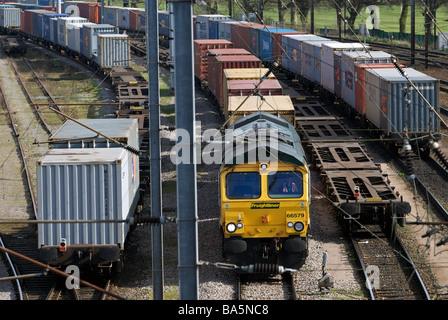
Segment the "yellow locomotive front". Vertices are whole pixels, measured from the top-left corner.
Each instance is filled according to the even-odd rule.
[[[271,115],[260,113],[242,121],[244,125],[240,127],[235,122],[236,128],[244,129],[239,134],[246,132],[246,128],[269,131],[276,130],[279,136],[277,143],[271,139],[269,144],[256,144],[254,149],[267,148],[274,157],[267,161],[258,157],[251,162],[247,157],[239,163],[228,161],[222,165],[220,173],[220,185],[221,227],[223,235],[223,251],[226,262],[240,266],[259,265],[276,265],[286,268],[299,269],[303,264],[307,255],[307,235],[310,221],[309,212],[309,172],[299,138],[294,129],[288,122]],[[249,153],[251,148],[247,148],[241,153]],[[239,154],[233,149],[236,158]]]

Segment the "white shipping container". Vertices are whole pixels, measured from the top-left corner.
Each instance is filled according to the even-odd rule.
[[[0,27],[5,27],[3,28],[12,27],[20,27],[21,25],[21,9],[19,8],[0,8]]]
[[[124,34],[98,34],[99,44],[99,50],[98,55],[96,58],[96,62],[102,67],[125,66],[129,66],[130,54],[130,46],[129,39],[128,35]]]
[[[80,223],[75,220],[125,220],[134,214],[139,195],[138,190],[134,185],[140,182],[132,180],[132,164],[128,163],[127,151],[121,148],[115,148],[109,149],[103,148],[91,149],[51,149],[37,162],[38,221],[57,220],[73,220],[73,223],[43,223],[38,225],[38,246],[59,246],[61,239],[66,239],[66,246],[82,244],[95,245],[120,245],[123,250],[125,240],[130,227],[128,223],[116,222],[106,223],[102,222],[86,223]]]
[[[74,17],[60,17],[59,16],[57,25],[58,29],[57,31],[58,35],[57,42],[60,46],[67,47],[68,43],[67,42],[67,25],[71,23],[77,23],[88,22],[86,18]]]

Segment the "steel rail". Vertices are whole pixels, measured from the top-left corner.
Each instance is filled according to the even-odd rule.
[[[19,275],[18,271],[17,271],[16,267],[11,259],[10,255],[6,252],[5,251],[5,256],[14,277],[18,277]],[[17,289],[19,296],[19,300],[24,300],[24,298],[22,288],[20,281],[21,280],[17,278],[15,281],[17,288]],[[6,248],[1,236],[0,237],[0,245],[2,248]]]

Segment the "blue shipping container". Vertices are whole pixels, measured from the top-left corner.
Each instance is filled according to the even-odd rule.
[[[270,28],[269,26],[269,31],[265,28],[260,28],[258,29],[259,35],[259,53],[258,58],[259,56],[262,61],[272,61],[273,59],[273,41],[275,41],[272,36],[271,33],[287,32],[296,32],[296,30],[279,28]]]
[[[47,14],[43,15],[43,22],[42,20],[43,26],[43,38],[46,40],[50,41],[54,41],[55,38],[52,38],[51,31],[51,19],[53,18],[62,17],[66,17],[67,15],[68,14],[64,14],[50,13],[51,14]]]

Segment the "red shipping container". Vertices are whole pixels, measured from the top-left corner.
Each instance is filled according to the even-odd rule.
[[[20,28],[22,32],[25,32],[25,12],[23,11],[21,11],[21,28]]]
[[[257,91],[264,96],[279,95],[283,95],[283,89],[280,83],[277,79],[266,79],[260,83],[260,79],[251,79],[249,80],[228,80],[226,83],[226,87],[223,92],[224,110],[227,110],[228,96],[248,96],[255,88],[258,85]]]
[[[369,93],[366,93],[365,74],[365,69],[378,69],[395,68],[394,64],[390,63],[368,63],[366,64],[355,64],[355,80],[356,78],[355,85],[355,108],[360,114],[365,115],[366,113],[366,99],[368,99]],[[400,66],[403,68],[406,66],[402,65]]]
[[[211,56],[209,61],[208,80],[208,85],[210,90],[214,95],[220,107],[224,105],[222,93],[223,89],[223,70],[233,68],[261,68],[261,61],[256,57],[252,55],[223,55],[221,56]]]
[[[262,24],[252,23],[246,23],[242,22],[240,23],[236,23],[231,25],[231,33],[232,41],[234,42],[234,46],[237,48],[242,48],[247,50],[252,53],[252,51],[250,45],[251,38],[250,35],[250,29],[253,28],[262,28],[266,27]]]
[[[207,80],[207,72],[203,73],[204,70],[207,71],[207,65],[208,61],[207,57],[209,49],[218,49],[233,48],[233,43],[227,40],[223,39],[199,39],[194,41],[194,72],[195,76],[202,80]]]

